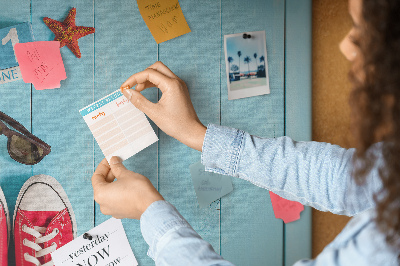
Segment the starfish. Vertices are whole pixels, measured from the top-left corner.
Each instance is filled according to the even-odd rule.
[[[47,17],[43,18],[44,22],[55,35],[54,41],[60,41],[60,48],[66,45],[74,54],[76,57],[81,58],[81,54],[78,43],[78,39],[87,35],[91,34],[95,32],[95,28],[91,27],[76,26],[75,22],[76,12],[76,8],[72,8],[69,12],[65,20],[61,22],[51,19]]]

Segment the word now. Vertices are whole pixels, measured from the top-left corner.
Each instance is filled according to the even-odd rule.
[[[106,247],[105,247],[95,253],[91,255],[86,259],[84,259],[81,263],[77,263],[76,266],[94,266],[98,264],[102,260],[108,259],[110,255],[109,250],[109,244],[106,249]],[[103,263],[100,264],[104,265]],[[113,265],[115,264],[110,264]],[[107,252],[106,250],[107,248]]]
[[[0,71],[0,84],[2,84],[18,80],[22,79],[19,66],[18,66],[10,68],[1,70]]]

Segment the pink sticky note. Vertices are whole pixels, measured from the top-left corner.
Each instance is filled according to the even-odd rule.
[[[14,48],[17,59],[19,64],[22,77],[25,83],[32,83],[36,90],[52,89],[61,87],[60,81],[67,78],[65,70],[60,51],[60,43],[57,41],[41,41],[39,42],[17,43]]]
[[[304,206],[300,203],[294,201],[290,201],[283,198],[277,195],[270,191],[271,192],[269,192],[273,209],[276,218],[278,219],[282,219],[285,223],[289,223],[294,221],[300,219],[300,213],[304,210]]]

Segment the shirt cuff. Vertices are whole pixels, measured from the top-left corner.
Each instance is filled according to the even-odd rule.
[[[160,200],[152,203],[141,216],[140,221],[140,225],[142,234],[149,247],[147,255],[154,260],[157,255],[157,245],[162,237],[168,232],[175,230],[182,227],[187,227],[191,228],[188,222],[184,219],[173,205],[168,202],[164,200]]]
[[[214,172],[219,174],[235,176],[239,163],[240,156],[243,149],[245,132],[240,130],[235,129],[222,126],[218,126],[213,124],[209,124],[206,133],[203,144],[202,150],[201,161],[204,166],[206,171]]]

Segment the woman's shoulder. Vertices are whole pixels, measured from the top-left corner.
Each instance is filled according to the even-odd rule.
[[[394,249],[386,242],[385,235],[380,230],[375,220],[376,214],[376,210],[372,208],[357,215],[351,219],[339,235],[325,248],[324,252],[335,253],[337,254],[339,261],[345,261],[349,260],[358,261],[364,261],[369,265],[398,265],[398,261],[399,251]]]

